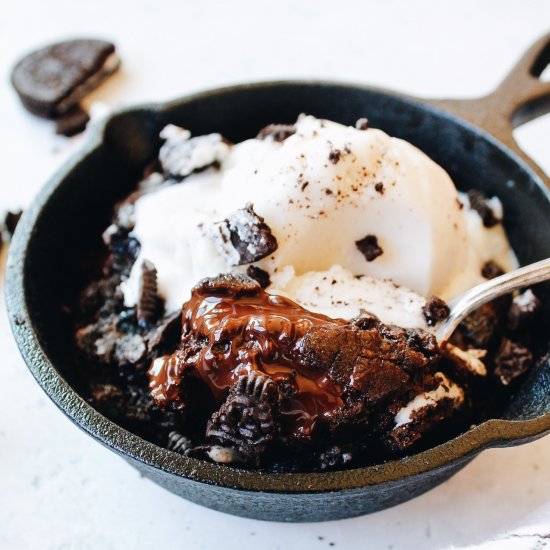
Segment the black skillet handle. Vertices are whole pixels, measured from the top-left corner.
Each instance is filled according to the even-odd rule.
[[[538,77],[550,63],[550,32],[532,45],[493,93],[477,99],[458,100],[448,99],[426,101],[430,104],[468,121],[490,133],[520,156],[542,178],[546,185],[550,188],[550,178],[534,161],[523,152],[515,140],[512,131],[516,127],[550,111],[550,82],[544,82]]]

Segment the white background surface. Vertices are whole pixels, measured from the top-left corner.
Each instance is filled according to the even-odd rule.
[[[80,146],[82,139],[55,138],[51,124],[26,114],[9,85],[9,68],[24,51],[49,41],[79,35],[104,36],[116,42],[125,68],[89,98],[116,106],[142,101],[166,99],[213,86],[252,80],[283,78],[325,78],[374,84],[426,96],[473,97],[491,91],[531,41],[550,29],[550,2],[544,0],[506,1],[338,1],[197,1],[89,0],[85,2],[54,0],[4,0],[0,13],[0,123],[1,155],[0,208],[24,206],[57,166]],[[325,524],[283,525],[240,519],[204,509],[175,497],[146,480],[124,462],[79,431],[50,403],[24,367],[2,312],[0,324],[0,547],[8,549],[168,549],[331,548],[431,549],[480,544],[511,531],[516,533],[484,548],[541,548],[550,541],[550,437],[519,448],[487,451],[448,482],[416,500],[370,516]],[[524,147],[550,172],[550,121],[548,116],[522,128],[517,135]]]

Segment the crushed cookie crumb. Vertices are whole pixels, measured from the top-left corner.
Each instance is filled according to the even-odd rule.
[[[342,152],[338,149],[334,149],[330,151],[328,159],[333,164],[337,164],[341,158],[342,154]]]
[[[379,246],[377,238],[375,235],[368,235],[361,240],[354,242],[359,250],[365,257],[368,262],[372,261],[383,254],[383,249]]]
[[[433,326],[439,321],[443,320],[449,316],[450,312],[449,306],[443,300],[433,294],[426,302],[422,309],[422,312],[428,326]]]

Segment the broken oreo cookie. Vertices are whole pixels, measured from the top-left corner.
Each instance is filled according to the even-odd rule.
[[[144,260],[141,267],[141,279],[139,291],[139,297],[136,310],[138,320],[148,323],[155,320],[159,316],[161,303],[158,293],[157,276],[157,271],[154,265],[149,260]]]
[[[209,234],[221,253],[226,256],[229,265],[242,265],[251,263],[259,260],[274,252],[278,247],[278,243],[269,226],[265,223],[264,218],[255,213],[252,204],[248,203],[244,209],[237,210],[226,219],[213,225],[209,230]]]
[[[66,137],[71,137],[84,131],[90,119],[88,113],[81,108],[80,105],[76,105],[56,120],[56,134],[65,136]]]
[[[271,139],[276,142],[281,142],[295,133],[296,129],[294,125],[278,124],[271,124],[261,129],[257,136],[257,139]]]
[[[32,52],[19,61],[13,69],[11,77],[12,83],[24,106],[35,115],[48,118],[56,118],[66,113],[72,108],[87,94],[95,88],[106,78],[118,69],[120,63],[115,53],[115,46],[108,41],[88,39],[76,39],[53,44]]]
[[[355,128],[359,130],[366,131],[369,127],[369,122],[367,118],[363,117],[357,120],[355,124]]]
[[[507,322],[509,330],[516,331],[526,328],[530,322],[534,320],[542,309],[542,303],[533,292],[530,288],[514,298],[508,313],[508,317]]]
[[[508,385],[517,378],[529,370],[533,362],[533,355],[528,349],[521,345],[504,337],[495,357],[495,374],[500,380],[503,385]]]
[[[470,203],[470,207],[478,213],[482,220],[484,226],[488,228],[495,226],[501,221],[495,214],[487,198],[483,192],[475,189],[468,191],[468,199]]]
[[[271,283],[270,277],[268,272],[254,265],[250,265],[247,269],[247,275],[258,282],[263,289],[267,288]]]
[[[159,161],[166,176],[178,179],[184,178],[193,172],[204,169],[209,166],[221,163],[227,154],[229,146],[220,134],[214,133],[192,138],[190,132],[183,128],[170,124],[160,132],[160,137],[166,140],[159,152]]]
[[[268,446],[279,432],[278,415],[277,411],[279,399],[279,393],[277,384],[267,376],[253,372],[246,376],[241,376],[235,384],[231,387],[228,398],[218,411],[213,415],[208,424],[206,434],[209,439],[222,445],[233,447],[248,461],[257,463]]]

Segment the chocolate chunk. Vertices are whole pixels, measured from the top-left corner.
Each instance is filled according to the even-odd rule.
[[[468,341],[476,347],[481,348],[487,348],[494,340],[498,332],[500,325],[500,317],[499,312],[493,303],[488,303],[483,305],[466,317],[460,325],[460,329]]]
[[[379,182],[375,184],[375,189],[377,193],[383,194],[384,192],[384,184],[381,182]]]
[[[178,179],[182,179],[196,171],[202,170],[210,166],[218,165],[225,159],[230,147],[219,133],[208,134],[191,138],[191,134],[188,130],[172,125],[168,125],[160,132],[160,137],[166,140],[159,152],[159,160],[166,176]]]
[[[259,260],[274,252],[278,247],[278,243],[269,226],[264,222],[264,218],[256,214],[253,209],[253,205],[249,202],[244,209],[237,210],[225,220],[214,224],[210,229],[209,234],[218,248],[227,258],[230,265],[242,265],[251,263]]]
[[[80,105],[75,105],[68,111],[61,116],[56,121],[56,134],[71,137],[84,131],[90,119],[88,113],[81,108]]]
[[[504,270],[496,263],[494,261],[490,260],[483,265],[481,271],[482,276],[487,279],[492,279],[504,274]]]
[[[436,323],[445,319],[449,316],[450,312],[449,306],[441,299],[433,294],[426,302],[422,309],[422,312],[428,326],[434,326]]]
[[[383,254],[383,249],[379,246],[377,238],[375,235],[368,235],[361,240],[354,242],[359,250],[365,257],[368,262],[370,262],[374,260],[378,257]]]
[[[137,318],[140,321],[151,322],[158,318],[161,307],[161,300],[158,294],[157,275],[157,271],[154,265],[149,260],[144,260],[141,267],[141,277],[139,293],[139,297],[136,310]]]
[[[492,227],[498,224],[501,220],[497,218],[488,203],[485,194],[476,189],[468,191],[468,198],[472,209],[478,212],[483,222],[483,225],[488,228]]]
[[[263,289],[267,288],[271,283],[269,273],[262,269],[256,266],[250,265],[247,269],[247,275],[258,282]]]
[[[504,337],[494,359],[495,367],[495,373],[499,378],[503,385],[508,385],[514,380],[529,370],[533,362],[533,355],[527,348]]]
[[[338,149],[334,149],[330,151],[328,159],[333,164],[337,164],[339,161],[342,155],[341,151]]]
[[[249,462],[258,463],[261,456],[279,432],[278,415],[278,403],[279,397],[277,384],[269,377],[255,373],[251,373],[247,376],[243,376],[232,386],[227,399],[217,412],[212,416],[208,424],[206,434],[211,441],[226,446],[235,447]]]
[[[358,119],[355,124],[355,128],[359,130],[367,130],[369,127],[369,123],[368,119],[363,117]]]
[[[536,318],[542,307],[542,303],[533,292],[530,288],[524,292],[513,298],[512,304],[508,312],[507,324],[510,331],[522,330],[528,327]]]
[[[281,142],[296,133],[296,129],[294,125],[277,124],[271,124],[261,129],[257,136],[257,139],[265,139],[269,138],[277,142]]]
[[[168,436],[167,449],[180,454],[185,454],[192,448],[192,444],[190,439],[176,431],[171,431]]]
[[[67,112],[87,94],[118,68],[119,63],[114,54],[115,48],[112,43],[99,40],[79,39],[57,43],[32,52],[19,61],[13,70],[11,77],[12,83],[24,106],[31,112],[41,117],[55,118]]]

